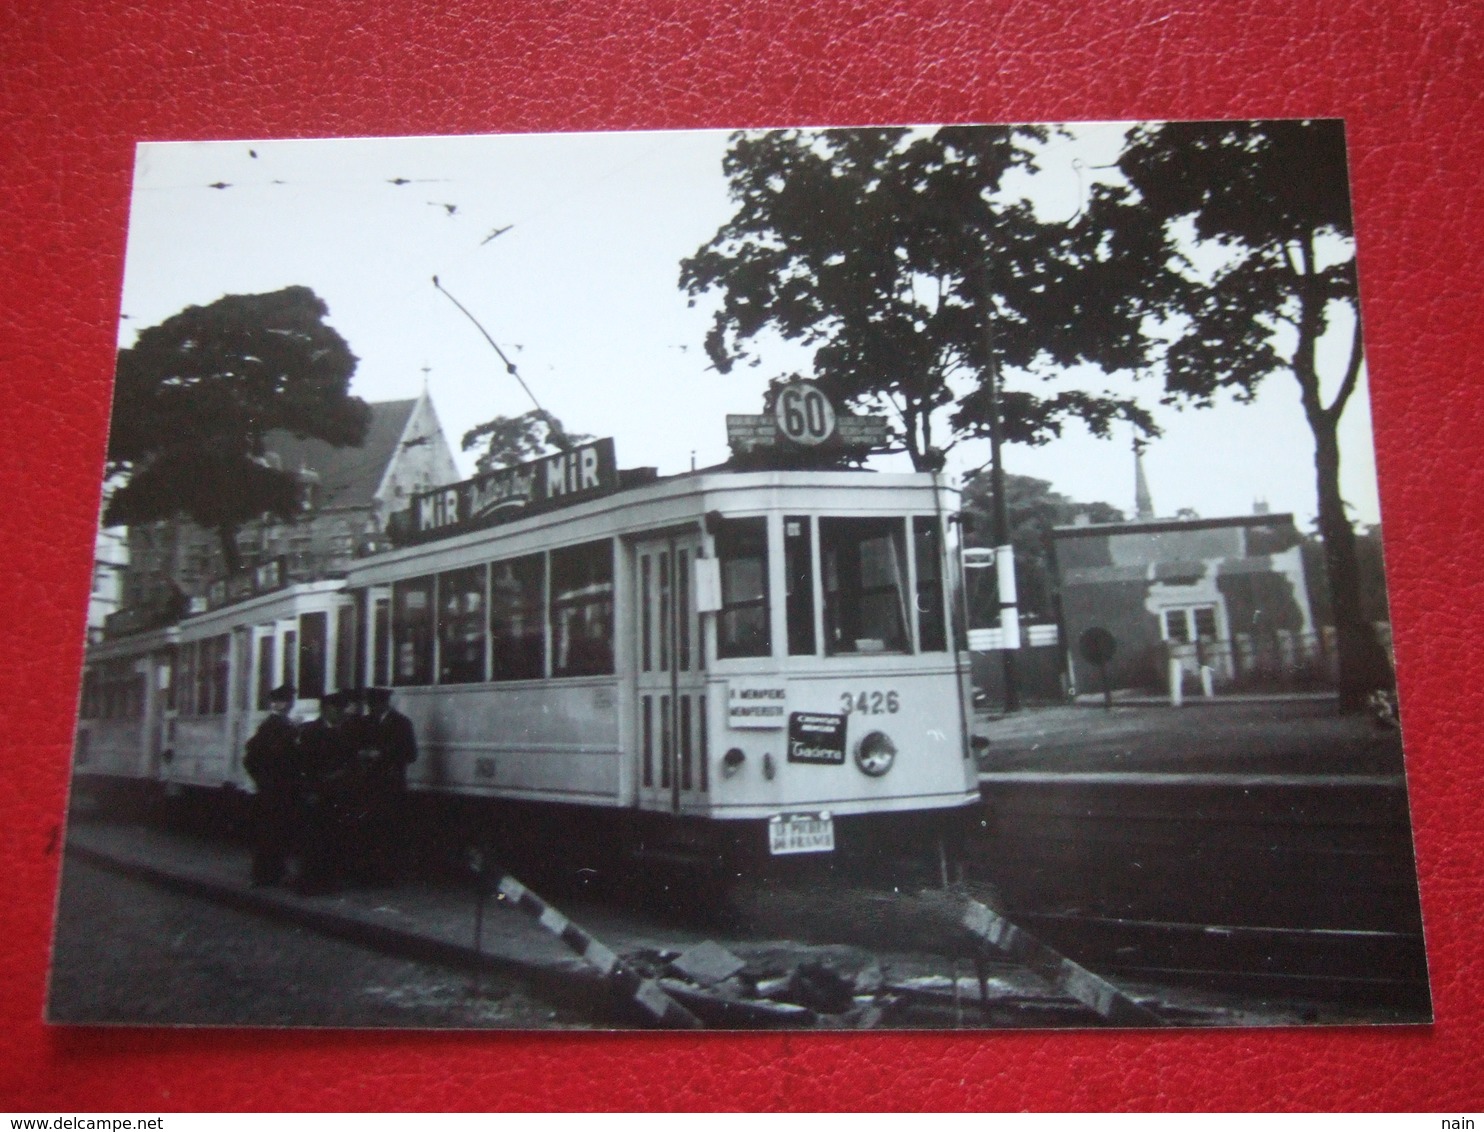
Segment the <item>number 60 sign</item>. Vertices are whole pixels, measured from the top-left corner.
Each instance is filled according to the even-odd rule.
[[[788,384],[780,391],[774,409],[776,425],[783,436],[799,445],[814,446],[827,440],[834,434],[836,426],[835,411],[829,400],[817,386],[807,381],[796,381]]]

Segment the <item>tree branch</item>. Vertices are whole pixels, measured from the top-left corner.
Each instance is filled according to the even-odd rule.
[[[1356,386],[1363,358],[1363,344],[1360,311],[1357,303],[1355,315],[1350,356],[1345,376],[1332,404],[1323,411],[1331,421],[1337,421],[1342,414],[1346,405]]]

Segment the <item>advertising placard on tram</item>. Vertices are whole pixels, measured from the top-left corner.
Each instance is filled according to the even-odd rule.
[[[570,450],[488,473],[414,496],[398,535],[402,543],[416,543],[518,519],[526,515],[573,504],[617,491],[619,484],[613,439],[605,438],[577,445]]]

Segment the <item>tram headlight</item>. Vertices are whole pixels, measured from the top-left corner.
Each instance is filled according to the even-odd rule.
[[[861,771],[870,777],[879,777],[885,775],[893,766],[897,751],[894,743],[883,731],[871,731],[857,743],[854,754],[856,764]]]
[[[740,748],[734,747],[726,752],[722,760],[722,773],[725,778],[731,778],[739,772],[745,762],[745,754]]]

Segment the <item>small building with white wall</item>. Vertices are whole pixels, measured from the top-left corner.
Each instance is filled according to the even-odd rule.
[[[1079,691],[1101,689],[1101,671],[1082,657],[1079,642],[1088,630],[1098,626],[1113,635],[1116,650],[1106,669],[1112,688],[1166,688],[1171,657],[1179,660],[1193,679],[1206,667],[1217,687],[1254,688],[1324,682],[1329,670],[1328,642],[1315,630],[1302,559],[1302,539],[1291,514],[1267,514],[1261,508],[1252,515],[1221,518],[1142,518],[1133,522],[1056,527],[1052,536],[1069,668]]]

